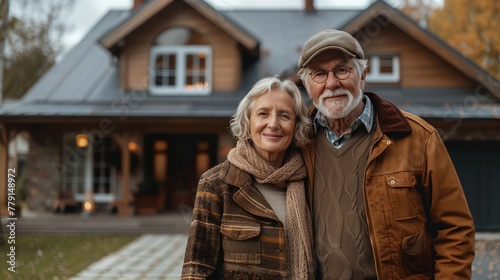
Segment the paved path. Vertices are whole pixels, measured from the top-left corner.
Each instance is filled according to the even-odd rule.
[[[488,280],[486,279],[499,280],[500,278],[500,233],[476,233],[476,256],[472,268],[473,271],[472,280]]]
[[[184,208],[177,211],[155,215],[150,215],[127,217],[105,214],[97,214],[91,217],[84,217],[79,214],[58,214],[42,212],[24,212],[22,217],[17,222],[16,231],[20,234],[47,234],[51,235],[64,234],[74,234],[78,235],[87,234],[142,234],[138,238],[118,251],[105,257],[74,276],[71,280],[111,280],[142,279],[140,280],[176,279],[180,278],[182,264],[186,241],[187,233],[191,219],[192,209]],[[473,266],[473,275],[472,280],[483,280],[500,279],[500,233],[476,233],[476,256]],[[6,220],[2,219],[2,224],[6,224]]]
[[[69,280],[84,280],[97,279],[102,280],[135,279],[139,280],[180,279],[182,264],[186,242],[186,235],[180,234],[144,234],[118,251],[94,263]]]
[[[115,280],[130,279],[139,280],[180,279],[183,258],[186,242],[186,234],[145,234],[116,252],[91,265],[69,280],[92,280],[90,279]],[[478,233],[477,235],[478,239],[476,243],[476,258],[473,265],[473,273],[472,280],[500,279],[500,234]]]
[[[148,233],[159,234],[176,234],[187,233],[192,218],[192,208],[188,208],[175,211],[154,215],[145,215],[125,216],[113,215],[105,213],[97,213],[91,216],[85,216],[77,213],[65,214],[57,214],[49,212],[34,212],[24,211],[22,217],[17,220],[16,227],[16,231],[21,234],[54,235],[84,235],[107,234],[144,234]],[[2,223],[6,223],[6,219],[2,219]]]

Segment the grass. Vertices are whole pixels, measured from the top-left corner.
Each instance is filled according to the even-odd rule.
[[[116,251],[136,238],[137,236],[130,235],[108,236],[49,236],[21,235],[15,237],[15,244],[7,244],[7,239],[5,239],[4,245],[0,247],[0,261],[2,269],[0,272],[0,279],[32,280],[35,279],[63,280],[75,275],[91,264],[112,252]],[[15,246],[15,261],[16,263],[15,272],[9,271],[9,256],[10,246]]]

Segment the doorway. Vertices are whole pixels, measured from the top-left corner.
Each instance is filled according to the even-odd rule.
[[[145,135],[144,148],[144,182],[154,181],[164,198],[164,205],[163,206],[165,210],[174,210],[183,207],[193,207],[196,190],[200,176],[207,170],[216,164],[217,146],[217,134],[149,134]]]

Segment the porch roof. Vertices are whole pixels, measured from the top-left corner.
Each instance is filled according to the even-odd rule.
[[[6,102],[0,105],[0,119],[33,116],[56,117],[88,117],[123,116],[124,112],[128,117],[230,117],[235,111],[238,103],[255,81],[264,76],[277,75],[293,77],[302,44],[312,34],[325,28],[338,28],[344,25],[360,14],[361,10],[319,10],[312,13],[306,13],[301,10],[234,10],[220,11],[226,17],[248,30],[260,43],[261,55],[259,60],[244,71],[240,90],[228,92],[213,92],[208,96],[151,96],[146,90],[142,91],[130,92],[119,89],[119,81],[117,59],[99,43],[98,39],[130,17],[131,10],[115,10],[109,12],[91,29],[89,33],[38,81],[20,101]],[[407,110],[423,117],[434,118],[444,117],[451,118],[499,118],[500,104],[495,98],[483,97],[471,102],[475,93],[468,91],[457,92],[456,89],[438,89],[426,88],[419,91],[370,87],[369,89]]]
[[[210,97],[193,97],[194,101],[186,101],[186,98],[170,98],[167,100],[161,97],[151,97],[145,98],[147,92],[129,92],[122,94],[118,94],[114,100],[84,101],[77,103],[69,101],[39,102],[26,100],[19,102],[11,102],[3,104],[0,108],[0,117],[4,118],[13,117],[27,117],[32,116],[51,117],[159,117],[228,117],[235,113],[239,100],[232,98],[220,97],[216,98]]]

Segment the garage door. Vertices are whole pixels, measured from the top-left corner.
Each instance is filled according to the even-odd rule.
[[[446,144],[461,181],[473,216],[475,221],[476,230],[481,231],[500,231],[500,142],[450,142]]]

